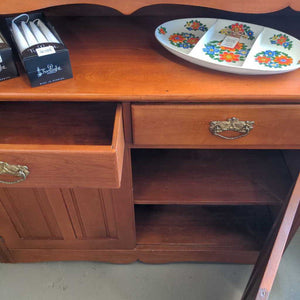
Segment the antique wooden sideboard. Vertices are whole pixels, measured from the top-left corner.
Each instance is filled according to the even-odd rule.
[[[11,182],[23,180],[14,184],[1,183],[0,196],[0,262],[28,262],[70,260],[90,260],[125,263],[138,260],[150,263],[182,261],[200,261],[242,263],[255,263],[260,252],[268,259],[258,264],[258,270],[264,270],[268,262],[279,263],[282,252],[299,226],[299,183],[295,186],[292,198],[290,194],[298,176],[300,160],[300,71],[270,76],[243,76],[223,73],[203,68],[181,60],[162,48],[154,38],[154,28],[164,21],[181,17],[221,17],[261,24],[281,30],[300,38],[299,19],[300,1],[284,0],[270,1],[170,0],[164,5],[155,0],[130,1],[88,0],[89,5],[77,5],[75,0],[5,1],[0,2],[0,12],[3,16],[41,9],[48,16],[70,51],[74,78],[32,89],[21,67],[20,77],[0,83],[0,150],[1,172],[12,173],[20,165],[29,168],[19,170],[18,177],[0,174],[0,180]],[[254,128],[248,135],[235,139],[225,139],[209,131],[210,121],[224,121],[233,117],[246,121],[254,121]],[[238,133],[223,133],[230,138]]]

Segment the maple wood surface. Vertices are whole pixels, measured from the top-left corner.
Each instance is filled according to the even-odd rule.
[[[161,205],[135,205],[136,219],[137,245],[193,245],[218,249],[251,250],[259,250],[264,241],[272,223],[269,211],[267,207],[253,207],[207,206]]]
[[[194,65],[174,56],[162,47],[154,38],[154,28],[171,18],[163,14],[159,17],[131,16],[105,17],[49,17],[51,21],[69,50],[74,78],[33,89],[21,68],[21,77],[0,83],[0,99],[4,112],[12,115],[1,114],[6,122],[0,134],[0,152],[1,160],[7,159],[9,163],[29,164],[31,173],[26,181],[20,184],[20,188],[0,188],[0,234],[4,239],[0,246],[0,256],[2,260],[20,262],[56,260],[92,260],[124,263],[139,260],[146,262],[196,261],[210,261],[248,263],[254,263],[272,223],[271,212],[265,205],[244,207],[158,206],[136,206],[136,227],[134,219],[130,153],[128,147],[132,145],[131,102],[204,102],[244,104],[256,103],[265,108],[265,103],[280,103],[272,113],[276,118],[271,127],[271,116],[263,126],[276,134],[269,137],[269,131],[263,131],[251,141],[253,147],[262,147],[262,134],[268,142],[268,147],[290,147],[298,142],[292,139],[293,134],[297,135],[297,105],[291,105],[300,102],[299,70],[290,73],[273,76],[242,76],[217,72]],[[279,153],[260,158],[261,165],[244,163],[247,173],[239,166],[239,174],[225,171],[226,162],[221,169],[217,161],[211,162],[208,181],[213,179],[213,169],[223,186],[223,194],[217,189],[218,194],[205,195],[215,204],[279,204],[291,183]],[[173,168],[169,183],[166,178],[164,185],[157,186],[158,179],[164,179],[164,172],[148,181],[148,186],[142,186],[156,171],[157,164],[152,162],[147,153],[136,166],[140,169],[138,179],[134,177],[136,200],[157,202],[161,200],[171,203],[200,201],[197,192],[199,180],[191,181],[183,188],[190,176],[196,176],[197,155],[187,164],[182,156],[175,159],[183,172],[179,176]],[[226,3],[220,0],[202,2],[193,0],[187,3],[246,12],[263,12],[281,9],[289,5],[295,9],[300,9],[295,1],[270,1],[263,3],[244,1]],[[66,0],[18,1],[0,2],[0,13],[17,12],[60,4],[77,2]],[[91,0],[91,3],[104,4],[128,13],[153,1],[102,1]],[[277,29],[287,28],[299,35],[295,20],[287,16],[273,17],[271,24]],[[81,103],[76,107],[74,102],[89,102],[123,102],[124,108],[124,126],[120,104],[115,118],[111,118],[111,111],[98,103],[80,107]],[[227,187],[236,188],[237,183],[241,185],[236,189],[246,197],[237,201],[238,195],[228,197]],[[68,113],[67,104],[49,104],[56,101],[68,101],[72,107]],[[233,147],[251,147],[247,142],[242,140]],[[202,147],[196,137],[189,146]],[[157,125],[162,129],[166,117],[162,117]],[[252,116],[262,115],[258,106]],[[177,164],[171,159],[165,169]],[[158,138],[164,131],[160,130],[157,137],[149,135],[151,139]],[[228,105],[215,105],[222,111]],[[220,142],[213,147],[224,147],[224,142]],[[32,102],[47,101],[45,105]],[[102,189],[120,186],[121,181],[120,189]],[[154,145],[154,141],[147,140],[147,144]],[[254,178],[257,170],[261,178]],[[227,184],[231,177],[235,184]],[[145,182],[138,183],[143,177]],[[254,14],[252,23],[256,23]],[[245,112],[250,109],[245,105]],[[248,177],[237,177],[241,174]],[[16,102],[27,101],[22,104]]]
[[[293,182],[282,155],[280,151],[230,150],[147,150],[137,149],[132,151],[133,169],[134,199],[135,203],[154,204],[202,204],[231,205],[254,204],[258,205],[267,204],[279,205],[285,199]]]
[[[134,249],[136,244],[135,239],[135,234],[131,179],[129,176],[122,176],[121,187],[117,189],[79,188],[1,188],[0,193],[0,234],[10,252],[14,249],[48,249],[49,253],[54,249],[75,249],[79,250],[104,249]],[[130,170],[129,156],[125,152],[123,173],[127,174]],[[0,241],[0,258],[1,254],[1,239]]]
[[[182,261],[180,262],[197,262],[201,261],[227,263],[254,264],[257,258],[259,252],[251,250],[234,251],[225,249],[216,251],[208,247],[204,249],[200,247],[193,248],[185,246],[183,247],[161,247],[156,247],[153,245],[148,246],[139,246],[135,249],[131,250],[86,250],[58,249],[11,249],[10,252],[15,262],[19,263],[26,262],[64,261],[97,261],[115,263],[131,263],[137,261],[148,263],[166,263]]]
[[[123,128],[122,109],[120,105],[115,109],[111,107],[115,115],[110,113],[109,123],[114,122],[112,134],[110,125],[109,133],[112,137],[109,145],[94,145],[97,141],[96,135],[101,129],[102,122],[106,125],[107,121],[101,121],[101,109],[97,106],[92,105],[92,109],[99,108],[87,116],[87,124],[82,117],[87,115],[83,107],[74,107],[78,110],[70,111],[70,115],[62,104],[56,104],[55,108],[63,108],[63,113],[51,110],[49,117],[53,122],[49,123],[47,118],[43,118],[44,114],[47,116],[46,110],[38,113],[29,111],[27,120],[25,119],[25,128],[15,118],[9,117],[3,117],[8,121],[8,125],[13,124],[15,120],[19,126],[13,125],[12,128],[8,127],[8,134],[4,132],[0,135],[4,143],[0,145],[0,152],[1,160],[14,165],[24,165],[28,167],[30,172],[26,180],[15,185],[17,187],[91,187],[114,188],[120,187],[124,150],[124,137]],[[1,175],[1,180],[12,181],[17,180],[11,176]],[[11,110],[12,117],[20,115],[20,110],[15,111]],[[19,141],[34,142],[34,144],[13,144]],[[77,124],[76,119],[77,115],[82,120],[83,124]],[[106,128],[104,126],[104,140],[107,142]],[[88,141],[92,140],[92,145],[84,145]],[[92,124],[90,134],[87,125]],[[39,104],[38,108],[42,107],[47,109],[48,103],[45,107]],[[69,140],[76,145],[68,145]],[[84,141],[82,145],[75,144]],[[66,139],[63,133],[66,131]],[[46,142],[51,144],[42,145]],[[57,136],[57,141],[53,143]],[[61,145],[61,143],[66,143],[66,145]],[[39,144],[39,135],[41,140]]]
[[[50,145],[111,145],[116,111],[116,103],[56,103],[44,102],[26,102],[22,103],[2,102],[0,106],[1,121],[0,144],[27,144]]]
[[[300,148],[300,105],[225,105],[167,105],[155,104],[141,105],[137,105],[132,105],[132,117],[133,139],[134,144],[139,145],[183,146],[202,147],[233,147],[237,145],[241,147],[276,148]],[[232,140],[227,140],[212,134],[209,129],[211,121],[225,121],[233,117],[237,118],[241,121],[254,121],[253,128],[247,136],[242,137]],[[221,135],[227,136],[233,132],[222,132]],[[234,136],[239,136],[241,133],[234,133]]]
[[[300,173],[298,173],[298,180],[297,180],[293,191],[290,198],[282,208],[281,212],[276,220],[272,229],[259,256],[251,275],[250,279],[243,295],[242,300],[268,300],[279,266],[283,254],[292,228],[300,200]]]
[[[21,70],[21,77],[1,82],[0,101],[10,101],[38,100],[55,101],[61,100],[72,101],[162,101],[170,102],[175,101],[236,102],[242,103],[249,102],[299,102],[300,87],[299,82],[300,70],[284,74],[279,74],[272,76],[243,76],[214,71],[189,63],[173,55],[166,50],[154,39],[154,28],[169,18],[165,17],[71,17],[67,18],[59,17],[50,19],[69,49],[74,78],[67,80],[35,88],[31,88],[25,74]]]

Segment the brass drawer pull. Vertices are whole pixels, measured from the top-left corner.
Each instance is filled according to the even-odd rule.
[[[20,178],[14,181],[6,181],[0,180],[0,183],[9,184],[13,184],[21,182],[25,180],[29,174],[30,173],[27,166],[15,165],[11,165],[5,162],[0,161],[0,175],[4,174],[6,175],[10,175],[15,176]]]
[[[249,134],[249,132],[253,129],[254,121],[241,121],[237,118],[233,117],[224,121],[212,121],[211,120],[209,129],[212,134],[219,137],[224,138],[222,139],[232,140],[243,137]],[[232,131],[237,132],[242,134],[237,136],[231,137],[227,137],[221,134],[221,133],[225,131]]]

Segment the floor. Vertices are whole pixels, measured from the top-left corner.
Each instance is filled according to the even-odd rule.
[[[104,263],[84,262],[54,262],[50,263],[20,264],[0,264],[0,300],[7,300],[87,300],[101,299],[110,300],[215,300],[237,300],[241,298],[242,292],[251,273],[252,266],[246,265],[211,264],[193,263],[179,263],[156,265],[137,263],[126,265],[117,265]],[[284,255],[269,300],[295,300],[300,299],[300,229]]]

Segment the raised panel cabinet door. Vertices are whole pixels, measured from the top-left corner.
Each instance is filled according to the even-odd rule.
[[[263,249],[262,250],[255,265],[248,283],[241,300],[266,300],[269,298],[270,292],[278,270],[281,258],[283,254],[287,244],[289,241],[290,232],[297,222],[297,217],[300,198],[300,174],[298,177],[296,184],[289,200],[284,206],[276,220]]]
[[[72,188],[68,189],[42,188],[0,188],[0,233],[8,249],[124,249],[130,249],[135,247],[134,217],[131,190],[131,182],[129,176],[122,176],[121,189]]]

